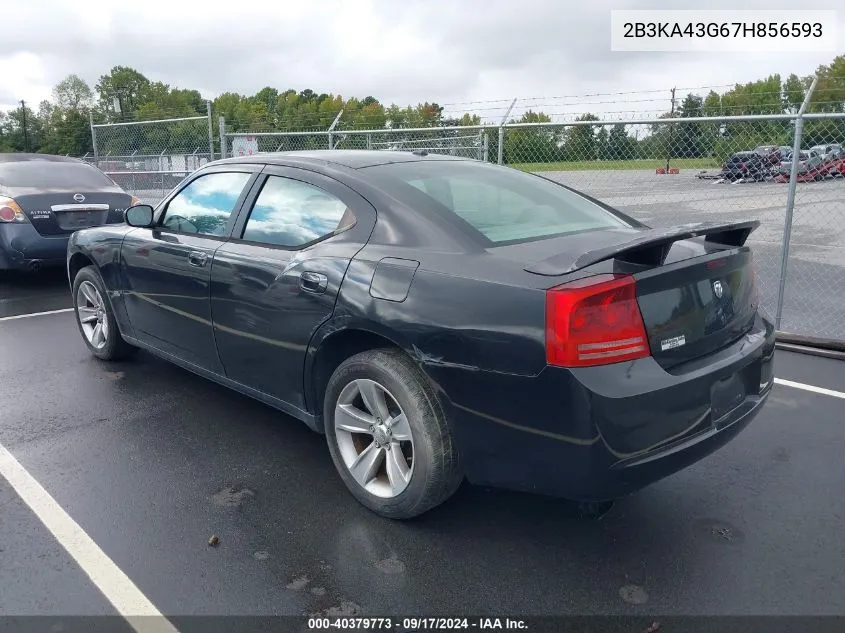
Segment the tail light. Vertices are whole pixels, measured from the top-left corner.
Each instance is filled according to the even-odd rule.
[[[739,169],[741,170],[745,170],[746,168],[746,163],[742,162],[741,164],[740,162]]]
[[[18,203],[13,199],[8,197],[0,196],[0,223],[22,223],[29,222]]]
[[[609,364],[646,357],[650,355],[645,327],[636,297],[635,279],[629,275],[602,274],[557,286],[546,291],[546,346],[547,362],[552,365],[567,367],[579,367]]]

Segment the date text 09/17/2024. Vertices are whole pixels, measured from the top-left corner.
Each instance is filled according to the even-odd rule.
[[[527,630],[528,626],[524,619],[515,618],[477,617],[476,618],[464,617],[405,617],[399,618],[383,617],[309,617],[307,624],[308,630],[330,630],[334,629],[357,630],[394,630],[405,631],[428,630]]]

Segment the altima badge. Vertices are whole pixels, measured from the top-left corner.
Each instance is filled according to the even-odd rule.
[[[717,298],[721,298],[723,295],[724,290],[721,281],[717,280],[717,281],[713,282],[713,288],[715,295]]]

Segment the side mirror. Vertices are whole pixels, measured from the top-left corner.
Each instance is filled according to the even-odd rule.
[[[152,206],[145,204],[140,204],[128,208],[125,213],[125,221],[130,226],[140,228],[146,228],[152,226],[153,220],[154,210]]]

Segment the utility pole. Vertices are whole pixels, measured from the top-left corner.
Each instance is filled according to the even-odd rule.
[[[29,146],[27,125],[25,101],[21,99],[22,124],[24,140],[24,152],[29,152]]]
[[[667,146],[667,154],[666,173],[668,176],[669,173],[672,144],[674,137],[674,124],[670,124],[669,140]],[[671,90],[671,104],[670,119],[674,118],[676,102],[675,97],[676,88],[674,86]]]

